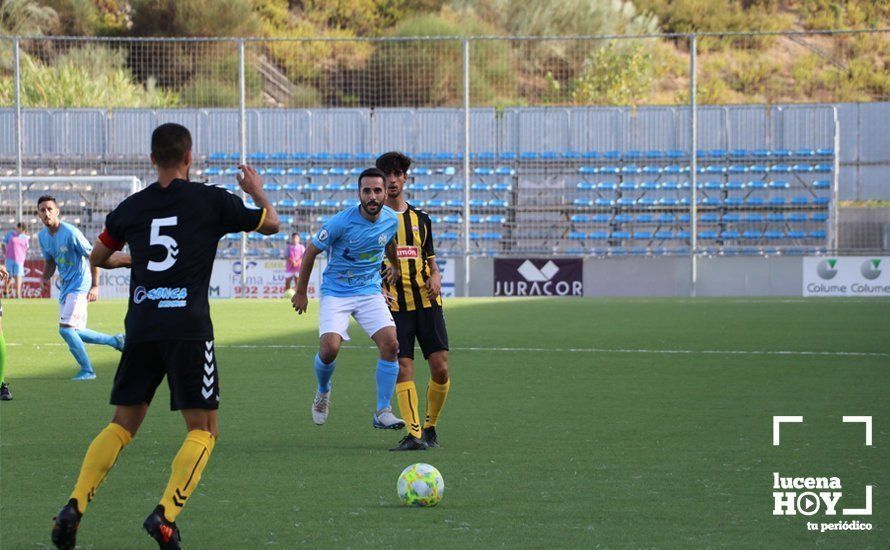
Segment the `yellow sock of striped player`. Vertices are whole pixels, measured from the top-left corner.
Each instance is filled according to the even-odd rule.
[[[414,381],[405,381],[397,384],[395,389],[400,413],[402,417],[406,422],[408,431],[413,437],[421,438],[421,428],[419,416],[418,395]]]
[[[131,434],[121,426],[111,422],[92,441],[87,451],[73,491],[70,498],[77,500],[78,511],[83,514],[107,474],[114,465],[121,451],[132,439]]]
[[[450,389],[451,382],[450,379],[444,384],[439,384],[432,380],[430,380],[427,390],[427,396],[428,410],[424,425],[424,427],[435,427],[439,416],[443,407]]]
[[[193,430],[188,433],[184,442],[172,463],[172,472],[166,488],[160,503],[164,508],[164,516],[169,522],[174,522],[200,480],[203,471],[215,444],[215,440],[209,431]]]

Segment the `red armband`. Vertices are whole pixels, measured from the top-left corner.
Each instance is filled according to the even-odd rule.
[[[98,238],[101,243],[110,249],[116,251],[120,251],[123,247],[125,243],[114,240],[109,234],[105,228]]]

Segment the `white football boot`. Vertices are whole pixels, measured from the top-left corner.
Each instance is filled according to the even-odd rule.
[[[404,428],[405,422],[394,415],[390,406],[377,411],[373,419],[373,427],[380,429],[387,429],[398,430]]]
[[[316,425],[323,425],[326,421],[329,411],[330,391],[323,393],[317,391],[311,410],[313,421]]]

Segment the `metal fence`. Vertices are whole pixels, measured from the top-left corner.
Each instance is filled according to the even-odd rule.
[[[9,131],[0,136],[0,170],[5,176],[132,175],[151,181],[147,152],[150,132],[159,122],[178,121],[193,130],[197,160],[193,176],[232,187],[233,164],[248,161],[261,167],[283,217],[296,232],[311,233],[331,214],[354,200],[350,178],[380,152],[398,148],[415,156],[409,199],[427,209],[439,223],[437,247],[455,256],[536,254],[611,255],[712,254],[797,254],[833,251],[851,240],[837,237],[839,162],[844,150],[835,103],[890,101],[885,63],[890,55],[890,31],[814,33],[742,33],[622,37],[443,37],[376,39],[172,39],[0,37],[0,119]],[[30,195],[53,186],[33,187],[17,183],[0,189],[0,213],[6,220],[30,218]],[[279,242],[231,241],[222,254],[278,255]],[[868,168],[890,171],[890,154],[878,147]],[[66,214],[91,205],[87,197],[71,203]]]

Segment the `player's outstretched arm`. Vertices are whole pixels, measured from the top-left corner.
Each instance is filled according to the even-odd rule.
[[[90,257],[90,264],[98,268],[108,269],[125,268],[131,266],[131,259],[130,255],[122,252],[116,251],[108,247],[99,240],[97,240],[93,247]]]
[[[44,258],[45,263],[44,266],[42,277],[45,281],[50,281],[56,270],[56,265],[54,260],[50,258]]]
[[[237,178],[241,189],[251,197],[256,205],[265,210],[265,216],[261,225],[255,231],[265,235],[271,235],[279,232],[280,222],[277,211],[264,193],[262,182],[260,177],[256,170],[247,165],[239,165],[238,167],[241,171]]]
[[[298,314],[302,314],[306,312],[308,305],[308,283],[313,269],[316,256],[322,252],[314,243],[310,242],[307,247],[303,257],[295,294],[292,299],[292,304],[295,310]]]

